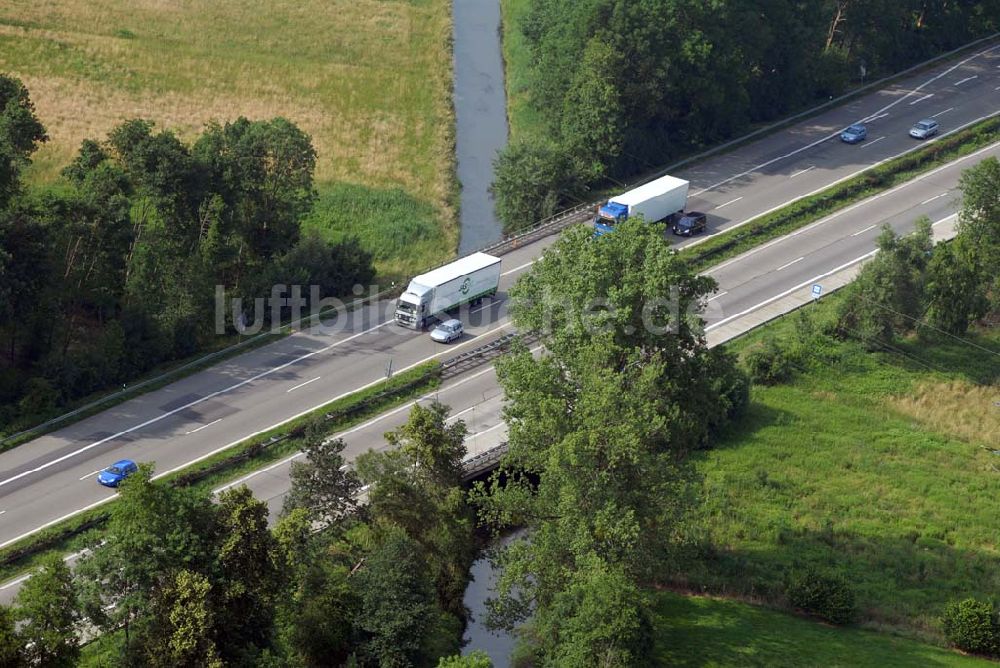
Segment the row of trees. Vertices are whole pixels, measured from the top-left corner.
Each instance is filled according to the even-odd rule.
[[[621,180],[661,165],[684,152],[731,138],[754,123],[780,118],[793,110],[840,93],[864,70],[869,77],[892,72],[1000,29],[1000,1],[955,2],[948,0],[720,0],[534,0],[521,28],[531,61],[527,72],[531,104],[545,121],[544,135],[513,142],[497,159],[495,185],[498,212],[509,230],[527,225],[549,214],[607,176]]]
[[[989,158],[963,173],[961,178],[962,202],[957,224],[957,235],[951,243],[934,246],[930,221],[925,218],[918,220],[914,234],[900,236],[886,226],[878,241],[880,251],[864,268],[849,289],[839,315],[838,327],[845,334],[862,340],[874,348],[890,344],[895,336],[914,331],[926,336],[963,335],[975,321],[1000,310],[1000,160]]]
[[[274,283],[320,285],[323,295],[348,295],[356,283],[367,284],[373,277],[371,257],[350,240],[333,246],[315,236],[300,234],[300,219],[313,207],[315,153],[309,137],[288,120],[252,121],[242,118],[224,125],[212,124],[190,145],[146,120],[130,120],[119,125],[102,141],[86,140],[55,185],[29,188],[22,183],[22,171],[46,135],[25,88],[19,80],[0,76],[0,408],[0,422],[11,422],[17,410],[27,415],[106,387],[123,383],[161,362],[190,355],[206,345],[215,334],[215,285],[222,285],[235,297],[266,296]]]
[[[672,572],[700,486],[685,455],[710,444],[715,434],[744,410],[749,382],[724,350],[707,348],[698,314],[715,285],[712,278],[695,275],[670,249],[660,226],[629,220],[618,232],[595,241],[584,227],[567,231],[511,292],[511,315],[519,330],[538,332],[547,352],[538,360],[524,347],[496,364],[506,399],[504,413],[509,429],[509,454],[489,483],[476,486],[474,497],[488,523],[497,527],[522,526],[528,534],[501,551],[499,590],[492,612],[494,624],[509,627],[524,623],[522,655],[533,666],[644,666],[653,664],[650,602],[644,588]]]
[[[473,532],[474,516],[461,483],[466,427],[461,421],[449,422],[446,406],[415,406],[406,425],[386,435],[391,450],[362,454],[354,470],[343,466],[343,441],[324,439],[318,424],[305,437],[305,460],[292,464],[292,486],[275,529],[268,529],[268,508],[243,486],[222,492],[214,504],[208,494],[152,481],[148,466],[123,483],[106,532],[72,572],[60,558],[53,557],[23,586],[12,609],[0,609],[0,665],[72,666],[80,659],[79,636],[99,631],[111,637],[105,658],[117,665],[192,667],[221,666],[429,666],[457,653],[467,613],[461,601],[476,548]],[[466,659],[450,658],[441,665],[486,668],[489,660],[476,656]],[[368,502],[358,504],[362,491]]]

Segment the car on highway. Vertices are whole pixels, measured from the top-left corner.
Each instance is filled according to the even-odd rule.
[[[675,222],[672,227],[673,235],[690,236],[705,231],[707,222],[707,215],[697,211],[684,214],[680,219]]]
[[[865,125],[861,124],[853,124],[842,131],[840,135],[841,142],[842,141],[849,144],[854,144],[862,141],[867,138],[867,129]]]
[[[911,137],[919,139],[925,139],[930,137],[937,133],[939,129],[939,124],[934,119],[925,119],[918,122],[910,129],[909,134]]]
[[[97,480],[101,485],[109,487],[118,487],[121,482],[138,470],[137,464],[131,460],[124,459],[116,462],[107,468],[98,473]]]
[[[463,333],[463,325],[461,321],[456,319],[450,319],[439,324],[432,330],[430,335],[433,340],[440,343],[448,343],[461,337]]]

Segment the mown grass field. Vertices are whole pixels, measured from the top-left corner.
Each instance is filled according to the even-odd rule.
[[[882,668],[919,666],[928,668],[992,666],[993,662],[964,655],[934,646],[860,629],[832,627],[806,619],[740,602],[662,592],[655,599],[657,655],[659,665],[692,667],[755,666],[800,668],[813,667],[832,668],[840,666]]]
[[[680,579],[689,588],[763,599],[781,606],[786,572],[808,566],[839,571],[854,584],[862,624],[937,641],[941,640],[938,617],[947,601],[968,596],[995,597],[1000,591],[1000,515],[995,511],[1000,492],[1000,332],[994,331],[959,340],[898,342],[893,351],[866,353],[859,344],[827,342],[817,347],[806,366],[789,384],[754,388],[748,416],[713,449],[699,454],[695,461],[705,480],[703,529],[710,548]],[[766,339],[792,341],[797,317],[783,318],[730,346],[738,352]],[[809,308],[821,320],[830,317],[838,296]]]
[[[457,244],[456,193],[453,170],[453,114],[451,106],[451,17],[449,0],[419,0],[404,3],[373,0],[195,0],[181,4],[156,0],[8,0],[0,4],[0,69],[24,79],[51,139],[36,155],[30,178],[38,183],[52,180],[85,138],[101,138],[122,119],[145,117],[191,141],[209,120],[226,121],[242,115],[255,119],[285,116],[310,133],[318,152],[316,182],[327,208],[341,208],[347,197],[350,213],[326,218],[318,214],[309,222],[333,236],[352,233],[378,252],[379,268],[392,274],[419,269],[452,255]],[[396,240],[418,226],[420,243],[401,254]],[[393,208],[379,204],[386,199],[405,203]],[[357,203],[369,197],[374,204]]]

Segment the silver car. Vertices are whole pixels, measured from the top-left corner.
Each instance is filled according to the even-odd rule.
[[[932,119],[924,119],[915,124],[909,131],[909,135],[914,138],[921,139],[929,138],[938,132],[939,126],[938,122]]]
[[[431,332],[430,337],[435,341],[441,343],[447,343],[459,339],[463,333],[463,325],[461,321],[456,319],[451,319],[437,325]]]

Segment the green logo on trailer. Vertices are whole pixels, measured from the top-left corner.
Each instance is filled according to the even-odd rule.
[[[471,285],[471,278],[466,277],[463,283],[460,288],[460,292],[464,295],[467,295],[470,289]]]

